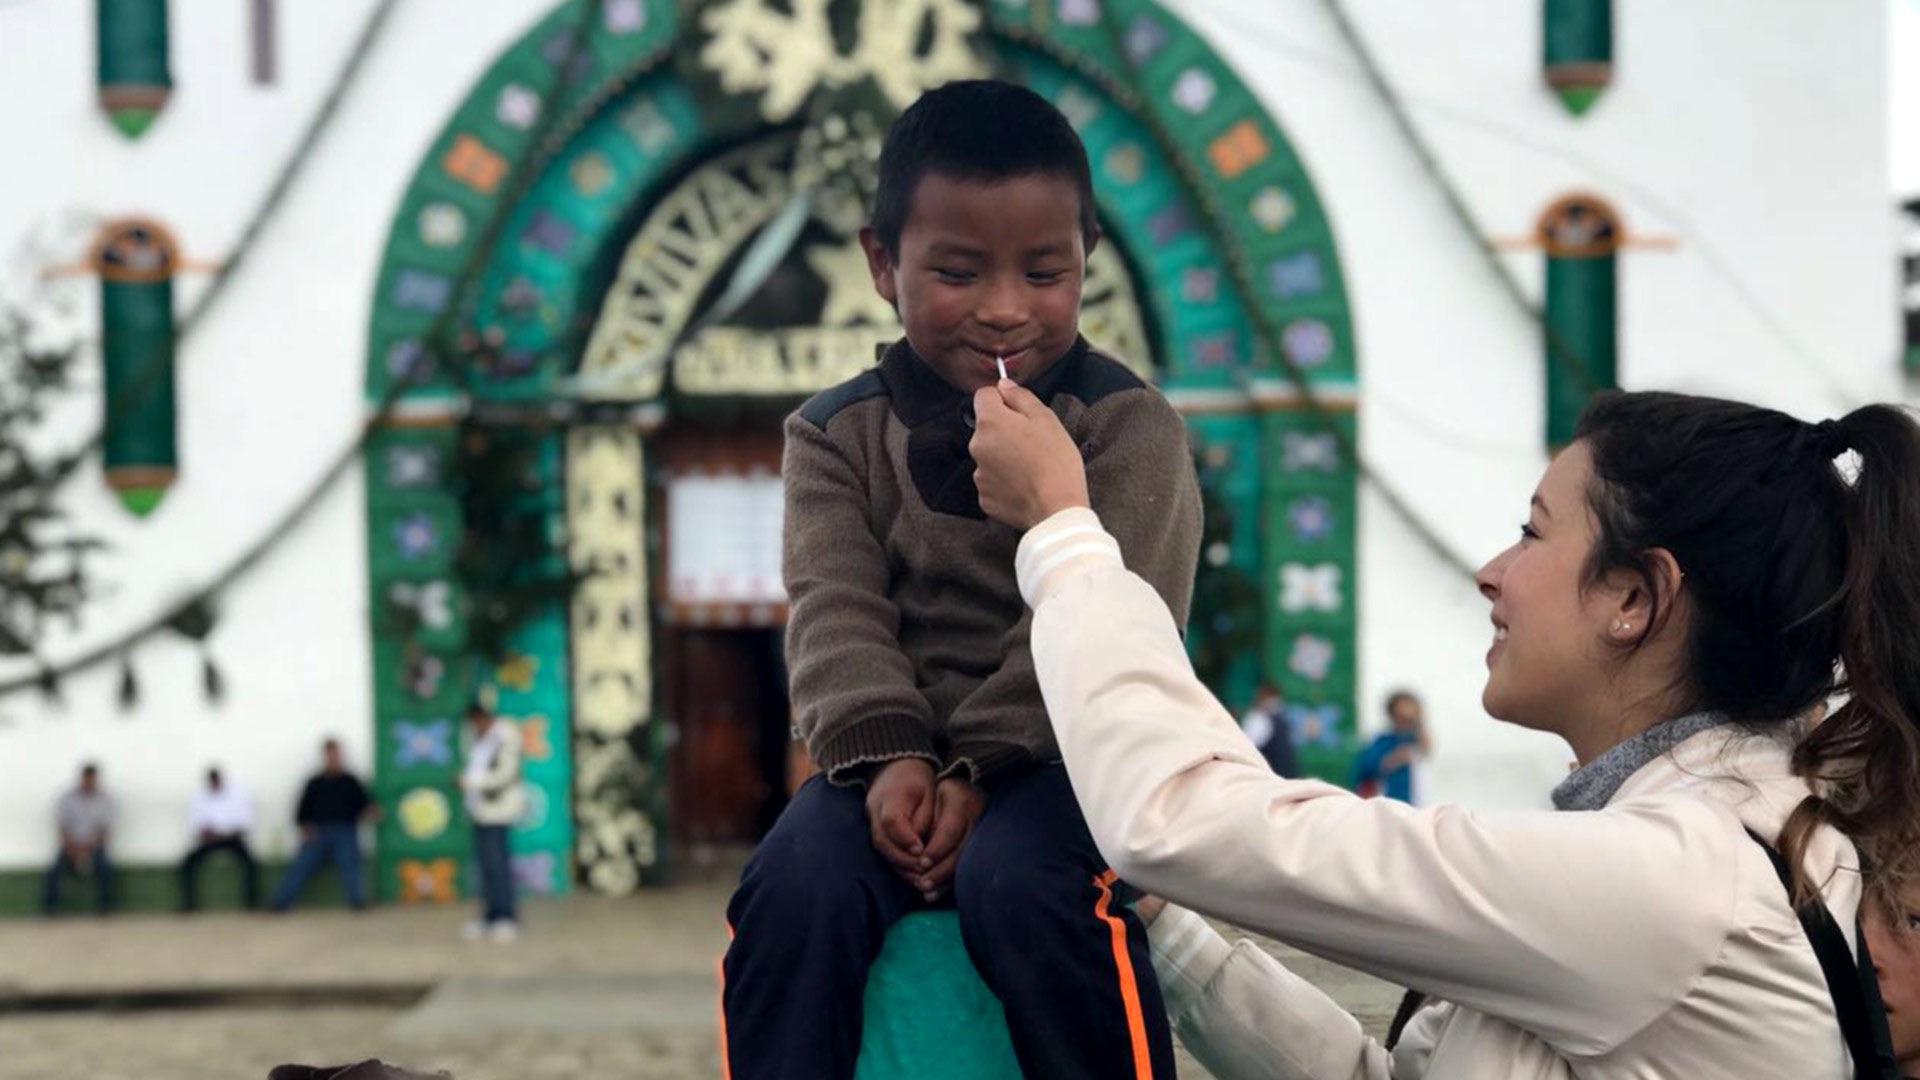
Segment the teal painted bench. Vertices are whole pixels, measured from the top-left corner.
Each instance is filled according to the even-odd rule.
[[[908,914],[892,928],[870,973],[865,995],[862,1043],[854,1080],[1023,1080],[1010,1043],[1002,1005],[981,980],[964,947],[956,912],[944,910]]]

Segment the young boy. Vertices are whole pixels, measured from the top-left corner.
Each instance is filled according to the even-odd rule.
[[[1034,675],[1027,614],[1012,571],[1019,535],[981,513],[969,453],[973,392],[998,381],[1000,366],[1058,413],[1086,456],[1090,497],[1133,568],[1156,586],[1178,622],[1185,622],[1200,536],[1200,501],[1182,419],[1158,392],[1077,336],[1084,259],[1100,238],[1085,151],[1065,117],[1029,89],[977,80],[930,91],[899,118],[884,142],[872,223],[861,236],[877,291],[897,308],[907,333],[872,370],[816,397],[786,422],[784,571],[791,602],[787,647],[798,728],[823,772],[799,791],[747,868],[727,914],[735,937],[723,964],[724,1048],[733,1080],[853,1077],[867,972],[893,922],[908,912],[952,899],[973,964],[1003,1003],[1023,1073],[1048,1080],[1174,1077],[1169,1029],[1144,933],[1091,840],[1064,772]]]

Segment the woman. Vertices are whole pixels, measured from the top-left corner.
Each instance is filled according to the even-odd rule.
[[[1553,795],[1560,811],[1488,815],[1359,799],[1329,784],[1275,778],[1192,672],[1166,607],[1130,572],[1088,505],[1077,451],[1031,395],[1006,385],[979,394],[973,452],[983,508],[1027,534],[1018,557],[1038,673],[1073,785],[1101,850],[1129,883],[1428,995],[1393,1052],[1370,1040],[1322,994],[1243,948],[1237,964],[1197,919],[1171,913],[1156,923],[1173,999],[1198,997],[1181,1024],[1225,1075],[1452,1080],[1854,1076],[1829,986],[1764,842],[1781,850],[1807,914],[1828,910],[1853,950],[1862,895],[1888,896],[1914,874],[1920,758],[1920,429],[1900,410],[1875,405],[1818,426],[1745,405],[1665,394],[1609,394],[1591,405],[1575,441],[1545,471],[1518,542],[1478,572],[1494,629],[1482,704],[1495,718],[1563,736],[1582,765]],[[1838,691],[1849,701],[1809,735],[1794,719]],[[1864,884],[1851,838],[1885,856]],[[1849,449],[1859,456],[1859,478],[1849,484],[1833,462]],[[1193,987],[1180,983],[1203,962],[1216,967]]]

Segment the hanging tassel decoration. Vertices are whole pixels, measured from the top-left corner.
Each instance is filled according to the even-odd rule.
[[[213,659],[209,650],[202,648],[202,683],[205,700],[211,704],[220,704],[225,698],[225,686],[224,677]]]
[[[136,675],[129,656],[123,654],[121,662],[121,675],[118,693],[118,702],[122,711],[131,711],[137,706],[139,697],[139,687]]]
[[[47,703],[57,706],[64,705],[59,674],[51,667],[41,668],[36,680],[36,684],[39,692]]]

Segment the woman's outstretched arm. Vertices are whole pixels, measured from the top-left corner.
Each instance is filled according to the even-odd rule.
[[[1124,568],[1117,545],[1090,509],[1057,512],[1030,530],[1018,553],[1021,588],[1035,612],[1032,639],[1039,681],[1078,800],[1104,857],[1131,884],[1391,981],[1526,1027],[1569,1054],[1602,1054],[1671,1006],[1714,958],[1732,921],[1742,834],[1708,804],[1674,800],[1592,814],[1519,813],[1484,817],[1447,807],[1418,809],[1388,800],[1363,800],[1331,784],[1278,778],[1190,667],[1178,630],[1154,590]]]

